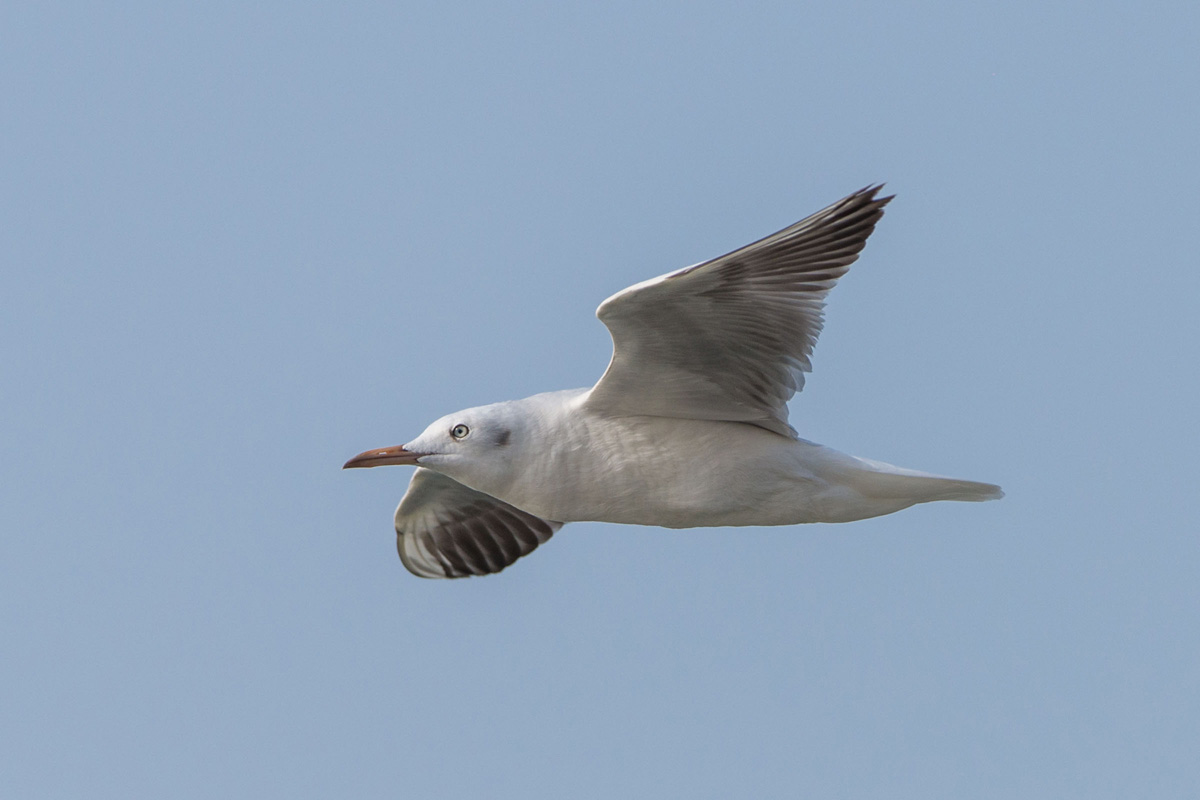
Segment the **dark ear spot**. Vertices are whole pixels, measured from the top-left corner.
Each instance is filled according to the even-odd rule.
[[[511,429],[501,429],[498,434],[496,441],[497,446],[504,446],[508,445],[511,437]]]

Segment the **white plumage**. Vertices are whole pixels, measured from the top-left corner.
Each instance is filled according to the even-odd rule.
[[[879,186],[855,193],[792,226],[724,256],[631,286],[604,301],[596,313],[613,335],[614,354],[605,374],[592,389],[560,391],[461,411],[439,419],[406,445],[368,451],[348,461],[346,468],[408,463],[419,466],[395,516],[400,556],[407,569],[423,577],[459,577],[497,572],[546,541],[564,522],[590,520],[677,528],[841,522],[877,516],[931,500],[988,500],[1004,496],[998,486],[936,476],[850,456],[799,438],[788,423],[787,402],[802,386],[823,321],[824,297],[857,257],[891,197],[877,198]]]

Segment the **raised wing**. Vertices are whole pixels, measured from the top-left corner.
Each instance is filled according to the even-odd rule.
[[[564,524],[542,519],[426,468],[418,468],[395,514],[398,552],[405,567],[415,575],[428,578],[455,578],[499,572],[549,539]]]
[[[803,387],[805,372],[811,371],[810,357],[823,324],[824,298],[857,257],[891,197],[876,198],[880,185],[861,190],[787,228],[726,255],[634,285],[603,301],[596,315],[608,327],[615,345],[611,363],[584,403],[592,410],[618,415],[643,415],[748,422],[787,436],[796,435],[787,422],[787,401]]]

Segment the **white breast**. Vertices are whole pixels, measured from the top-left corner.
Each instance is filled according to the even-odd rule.
[[[542,517],[560,521],[600,521],[654,525],[677,528],[722,525],[764,525],[802,522],[805,497],[821,489],[822,481],[805,466],[804,447],[814,447],[747,424],[652,417],[604,417],[584,412],[563,417],[552,431],[553,441],[525,464],[505,500]]]

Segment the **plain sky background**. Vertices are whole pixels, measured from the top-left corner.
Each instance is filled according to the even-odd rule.
[[[887,798],[1195,797],[1200,785],[1200,541],[1197,524],[1200,9],[1195,3],[1030,3],[286,3],[6,4],[0,14],[3,111],[0,115],[0,411],[0,793],[6,797]],[[395,555],[391,517],[411,470],[339,471],[353,453],[409,440],[436,417],[459,408],[594,382],[611,348],[594,307],[625,285],[731,250],[878,180],[898,195],[859,261],[833,293],[808,388],[792,402],[792,421],[807,439],[904,466],[1003,484],[1009,496],[998,504],[933,504],[853,525],[681,531],[576,523],[500,576],[442,583],[409,576]]]

